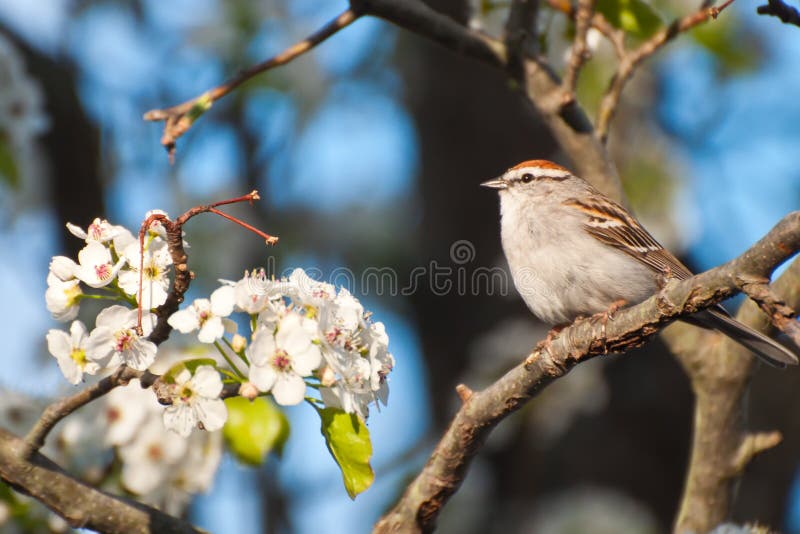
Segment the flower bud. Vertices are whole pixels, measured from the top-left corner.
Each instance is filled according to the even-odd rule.
[[[234,351],[238,353],[242,352],[246,348],[247,344],[246,338],[238,334],[235,334],[232,339],[232,346]]]
[[[243,382],[239,389],[239,394],[243,397],[248,399],[252,401],[257,397],[259,392],[255,385],[249,382]]]

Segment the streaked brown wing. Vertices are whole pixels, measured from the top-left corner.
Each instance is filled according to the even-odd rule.
[[[588,221],[585,226],[588,233],[602,242],[620,250],[665,276],[682,280],[691,277],[692,273],[676,258],[659,244],[641,225],[620,206],[609,200],[604,198],[597,200],[586,200],[572,199],[565,201],[564,205],[579,210],[588,216]]]

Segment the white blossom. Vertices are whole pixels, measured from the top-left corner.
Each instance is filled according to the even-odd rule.
[[[83,294],[77,279],[67,281],[63,281],[51,271],[47,278],[48,289],[46,290],[45,299],[47,308],[51,313],[54,319],[64,322],[74,319],[77,315],[79,311],[80,299]]]
[[[99,365],[95,362],[88,360],[86,353],[86,347],[88,339],[87,329],[81,321],[74,321],[71,325],[69,334],[60,330],[50,329],[46,337],[49,352],[56,358],[60,369],[68,381],[74,385],[82,381],[84,372],[93,376],[99,369]]]
[[[122,445],[128,442],[137,434],[145,419],[152,416],[160,415],[162,407],[158,402],[152,390],[142,388],[138,379],[132,379],[128,385],[115,388],[106,395],[104,410],[102,416],[106,429],[104,442],[110,445]],[[155,418],[160,422],[160,417]]]
[[[309,277],[302,268],[298,268],[293,271],[289,277],[287,288],[287,295],[290,296],[294,305],[304,309],[309,317],[314,318],[318,313],[320,307],[334,299],[336,295],[336,291],[333,285],[315,280]]]
[[[85,240],[86,243],[96,242],[102,244],[111,241],[120,231],[120,227],[111,225],[106,219],[95,218],[91,224],[84,230],[78,226],[68,222],[66,226],[69,232],[76,237]]]
[[[49,267],[49,272],[56,276],[60,281],[69,281],[75,279],[75,273],[78,266],[71,258],[64,256],[54,256],[51,260]]]
[[[210,365],[200,365],[192,376],[188,369],[183,369],[175,378],[175,383],[171,385],[173,404],[167,407],[163,415],[165,427],[172,430],[185,437],[189,435],[198,422],[202,423],[204,430],[213,431],[221,429],[227,418],[227,409],[223,401],[219,397],[223,386],[219,373]]]
[[[150,418],[139,428],[131,441],[118,449],[123,462],[122,473],[122,483],[128,490],[140,495],[147,494],[162,485],[172,469],[186,453],[187,443],[185,439],[171,432],[165,432],[164,425],[156,418]]]
[[[168,320],[169,325],[185,334],[199,329],[198,340],[203,343],[212,343],[225,333],[226,326],[223,319],[232,313],[234,305],[234,288],[226,285],[219,288],[212,293],[210,299],[197,299],[188,307],[173,314]]]
[[[118,305],[103,309],[96,318],[96,327],[90,334],[86,350],[88,358],[99,363],[102,367],[113,367],[123,363],[136,370],[146,370],[154,361],[156,354],[156,345],[145,338],[152,330],[155,318],[153,314],[147,312],[143,313],[142,324],[143,336],[139,336],[135,330],[137,318],[137,310],[132,310]]]
[[[75,276],[90,287],[97,288],[103,287],[111,283],[124,263],[124,259],[120,258],[115,264],[113,261],[110,250],[102,244],[96,241],[89,241],[85,247],[79,253],[79,265],[75,270]]]
[[[314,331],[316,322],[311,319],[305,318],[296,313],[289,313],[278,323],[277,332],[269,328],[262,328],[257,331],[252,342],[245,352],[250,360],[249,380],[261,391],[266,392],[271,391],[277,403],[284,405],[292,405],[300,403],[305,395],[306,385],[303,378],[309,376],[320,365],[322,358],[319,346],[310,332]]]
[[[151,242],[144,250],[142,285],[144,296],[142,304],[144,309],[150,309],[159,306],[165,302],[167,298],[169,285],[169,267],[172,263],[172,259],[166,244],[163,240],[158,239]],[[127,294],[136,296],[138,302],[140,298],[139,293],[140,277],[139,273],[140,259],[140,247],[138,241],[133,241],[123,251],[122,255],[129,267],[119,272],[119,285]]]

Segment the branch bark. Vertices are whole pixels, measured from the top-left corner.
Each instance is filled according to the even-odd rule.
[[[71,477],[52,461],[35,451],[29,459],[25,458],[27,442],[0,428],[0,477],[13,488],[34,498],[62,517],[74,528],[85,528],[107,533],[198,533],[203,532],[190,524],[155,509],[129,499],[114,496],[98,490]]]
[[[641,304],[621,311],[604,326],[590,320],[579,321],[562,331],[548,347],[539,346],[520,364],[483,391],[466,394],[467,388],[458,388],[463,403],[423,470],[407,488],[397,505],[375,525],[374,533],[408,531],[430,532],[434,527],[440,510],[462,482],[472,459],[492,429],[542,389],[581,362],[608,352],[622,352],[641,345],[661,329],[679,317],[710,306],[739,292],[739,278],[751,276],[768,277],[776,267],[800,249],[800,211],[787,216],[763,238],[741,256],[721,266],[683,281],[670,281],[662,291]],[[699,377],[690,369],[700,404],[712,398],[724,404],[716,410],[735,417],[738,412],[732,408],[741,398],[738,390],[731,394],[729,383],[710,377],[708,383],[698,384]],[[747,438],[752,445],[757,442],[746,436],[731,443],[732,453],[722,475],[727,482],[736,475],[734,458],[747,459],[742,449]],[[707,444],[718,445],[719,441],[698,429],[695,434],[702,443],[695,443],[693,454],[708,453]],[[749,373],[753,358],[730,351],[721,354],[738,373],[743,366],[734,359],[743,358]],[[687,357],[695,358],[702,355],[690,350]],[[690,480],[703,481],[703,477],[690,477]],[[707,464],[696,462],[695,466],[705,468]],[[759,438],[758,445],[762,447],[766,440]],[[741,427],[730,424],[721,428]]]
[[[754,434],[746,430],[746,392],[755,367],[754,359],[747,350],[718,334],[694,329],[680,328],[676,325],[664,331],[664,337],[690,377],[696,400],[691,454],[684,493],[675,524],[675,532],[707,532],[728,519],[735,495],[736,481],[754,455],[781,442],[780,433]],[[795,305],[800,304],[800,259],[795,259],[789,268],[772,286],[771,292],[784,297]],[[736,317],[744,323],[761,331],[769,329],[770,322],[753,301],[746,301]]]

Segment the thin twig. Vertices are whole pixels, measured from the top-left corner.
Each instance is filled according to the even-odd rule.
[[[276,55],[262,62],[243,70],[233,77],[221,84],[190,100],[169,108],[150,110],[144,114],[144,119],[150,121],[164,121],[165,125],[161,143],[168,151],[171,160],[174,156],[175,146],[177,139],[190,129],[194,122],[217,101],[250,79],[270,69],[286,64],[313,48],[356,20],[360,15],[352,7],[346,10],[312,34]]]
[[[797,320],[797,315],[794,309],[789,306],[774,293],[769,284],[769,279],[761,279],[749,277],[745,277],[738,280],[741,290],[756,303],[769,318],[772,325],[788,336],[794,344],[800,347],[800,324]]]
[[[627,52],[625,45],[625,34],[624,30],[612,26],[608,20],[599,12],[594,12],[591,19],[591,27],[600,32],[611,43],[618,58],[622,58]],[[567,0],[548,0],[548,4],[552,9],[562,12],[574,20],[576,11],[571,3]]]
[[[761,15],[766,15],[778,17],[783,23],[798,26],[800,26],[800,11],[793,7],[786,4],[781,0],[768,0],[768,3],[757,7],[757,13]]]
[[[618,67],[600,104],[596,125],[596,135],[603,144],[607,141],[610,124],[616,111],[623,90],[639,65],[668,43],[678,35],[712,19],[716,19],[719,14],[735,0],[728,0],[717,7],[703,7],[697,11],[674,21],[669,25],[663,28],[634,50],[627,52],[620,60]]]
[[[130,380],[140,377],[144,372],[134,370],[122,364],[113,374],[108,376],[91,386],[69,397],[63,398],[48,405],[40,417],[26,436],[24,440],[25,446],[22,452],[24,458],[28,459],[44,445],[46,437],[56,424],[69,414],[81,407],[109,392],[117,386],[127,384]]]
[[[575,25],[575,36],[571,48],[566,70],[562,84],[564,106],[575,101],[575,95],[579,74],[584,62],[588,60],[590,53],[587,43],[587,33],[591,26],[594,9],[594,0],[578,0],[578,5],[574,15]]]

